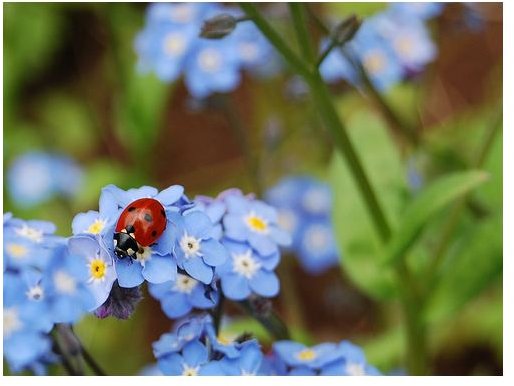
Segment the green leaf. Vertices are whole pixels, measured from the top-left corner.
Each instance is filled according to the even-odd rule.
[[[331,2],[325,4],[327,11],[327,15],[336,15],[341,17],[346,16],[350,14],[355,14],[363,17],[372,15],[376,13],[385,9],[386,5],[385,3],[369,2],[364,3],[360,2]]]
[[[383,264],[391,264],[397,262],[415,242],[428,222],[438,213],[457,199],[463,196],[484,182],[489,177],[487,173],[480,171],[465,171],[467,172],[456,173],[442,177],[420,193],[404,211],[400,227],[395,231],[393,236],[386,249],[384,256],[381,260]]]
[[[438,285],[432,293],[426,308],[427,319],[432,322],[447,318],[457,311],[470,300],[476,296],[492,282],[501,280],[502,274],[502,225],[501,218],[495,216],[473,227],[464,235],[460,238],[457,244],[450,254],[441,270],[442,274]]]
[[[339,250],[342,257],[342,267],[354,282],[363,290],[377,299],[390,298],[395,295],[395,286],[392,272],[379,266],[378,262],[383,246],[378,237],[370,217],[352,175],[345,162],[339,154],[335,154],[331,163],[330,179],[334,195],[333,222]],[[399,221],[400,209],[404,207],[407,190],[405,174],[395,146],[388,134],[387,129],[381,120],[368,110],[355,111],[346,119],[350,138],[362,160],[364,168],[369,177],[390,224],[394,227]]]

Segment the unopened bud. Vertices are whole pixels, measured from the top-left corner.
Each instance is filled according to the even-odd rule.
[[[133,313],[137,305],[142,298],[140,287],[130,288],[124,288],[119,286],[118,281],[115,281],[108,298],[99,308],[94,311],[94,314],[101,319],[112,316],[118,319],[128,319]]]
[[[340,45],[345,43],[349,41],[353,38],[360,27],[361,22],[356,15],[351,15],[336,26],[333,33],[333,39]]]
[[[233,16],[224,12],[223,14],[218,15],[204,21],[204,23],[201,29],[200,36],[201,37],[209,39],[219,39],[224,37],[230,34],[236,27],[238,20]]]

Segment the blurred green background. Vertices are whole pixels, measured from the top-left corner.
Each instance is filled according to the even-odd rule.
[[[267,81],[255,81],[246,76],[237,91],[197,108],[181,83],[166,86],[151,75],[137,74],[133,39],[144,23],[145,4],[4,4],[4,177],[16,157],[28,151],[54,152],[71,156],[84,170],[84,180],[77,194],[69,198],[55,197],[33,206],[16,205],[4,184],[4,212],[11,211],[17,218],[53,220],[62,236],[71,234],[71,218],[79,212],[97,209],[100,187],[112,183],[124,188],[151,185],[161,189],[173,184],[183,184],[190,198],[197,194],[214,195],[228,187],[239,187],[247,192],[272,186],[280,177],[292,173],[309,173],[332,183],[336,197],[334,220],[338,235],[351,241],[368,243],[365,209],[353,205],[356,192],[344,182],[345,165],[335,156],[328,135],[320,135],[318,119],[307,96],[287,93],[292,77],[289,72]],[[485,24],[479,31],[466,29],[462,24],[463,5],[450,4],[432,26],[439,51],[438,58],[418,80],[397,85],[385,98],[405,119],[422,125],[425,147],[412,157],[429,179],[468,167],[491,126],[497,124],[502,107],[502,5],[491,3],[478,7]],[[502,135],[496,137],[482,168],[490,173],[489,181],[473,193],[474,208],[459,219],[457,236],[451,240],[447,262],[449,273],[431,298],[426,317],[431,327],[430,348],[432,374],[500,374],[502,370]],[[286,281],[299,302],[292,311],[289,295],[283,294],[274,303],[280,314],[290,323],[296,339],[309,343],[350,339],[364,346],[369,361],[385,372],[403,369],[404,344],[398,304],[388,292],[388,279],[364,254],[357,259],[343,259],[342,266],[316,278],[302,271],[291,257],[286,257],[287,267],[279,270],[282,282]],[[340,112],[388,211],[401,223],[400,209],[410,197],[406,184],[408,157],[402,146],[386,134],[388,129],[373,104],[364,96],[343,85],[332,89]],[[77,327],[78,334],[109,374],[135,374],[145,365],[154,361],[150,344],[171,326],[157,303],[147,295],[130,321],[84,319]],[[311,5],[318,14],[341,18],[353,12],[365,17],[383,8],[385,4],[333,3]],[[414,267],[428,258],[448,212],[433,220],[409,256]],[[270,339],[257,323],[240,315],[236,309],[228,309],[232,317],[226,328],[236,331],[254,331],[267,345]],[[229,107],[239,117],[249,145],[242,148]],[[256,186],[246,168],[253,161],[260,186]]]

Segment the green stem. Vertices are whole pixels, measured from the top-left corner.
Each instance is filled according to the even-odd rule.
[[[55,330],[53,330],[55,331],[51,334],[54,345],[53,345],[55,352],[59,355],[61,359],[61,363],[68,374],[74,376],[81,375],[72,365],[68,357],[68,354],[64,351],[59,342],[59,339],[57,338]]]
[[[304,77],[310,77],[311,75],[309,68],[289,47],[290,45],[283,40],[280,36],[268,23],[261,15],[253,3],[239,3],[240,7],[275,47],[284,57],[287,63],[299,74]]]
[[[294,27],[296,32],[298,43],[300,47],[303,58],[307,63],[313,63],[315,59],[314,51],[311,44],[311,40],[309,32],[307,28],[307,24],[304,11],[304,6],[300,3],[295,2],[293,3],[289,3],[289,6],[293,22]]]
[[[261,312],[256,312],[248,300],[246,300],[237,303],[243,310],[258,321],[269,333],[276,340],[290,340],[290,335],[288,329],[284,322],[272,311],[266,314],[262,314]]]
[[[219,334],[221,321],[223,313],[223,308],[225,300],[225,298],[222,291],[220,291],[219,294],[219,298],[218,303],[214,310],[212,314],[214,328],[217,335]]]

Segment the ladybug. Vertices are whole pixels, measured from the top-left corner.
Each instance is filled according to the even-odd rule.
[[[143,198],[131,202],[122,212],[119,218],[115,229],[114,240],[115,253],[118,258],[123,259],[128,256],[135,260],[137,259],[136,253],[143,253],[143,248],[152,244],[160,237],[166,228],[167,219],[164,208],[160,202],[151,198]]]

